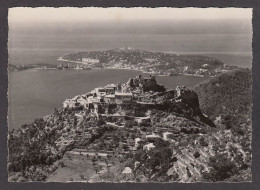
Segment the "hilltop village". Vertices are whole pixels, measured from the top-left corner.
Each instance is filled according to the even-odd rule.
[[[145,78],[140,75],[133,79],[129,79],[127,83],[122,85],[121,83],[114,84],[110,84],[106,86],[96,88],[90,92],[83,95],[75,96],[74,98],[65,100],[63,104],[63,108],[76,108],[74,107],[82,106],[87,109],[97,114],[105,113],[109,113],[109,107],[118,104],[130,104],[128,105],[137,104],[155,104],[155,102],[146,102],[149,98],[154,97],[160,92],[164,92],[167,90],[162,86],[157,84],[154,76],[150,76],[149,78]],[[181,94],[181,88],[177,88],[176,96]]]
[[[199,106],[198,98],[195,92],[192,91],[184,86],[179,86],[174,90],[168,90],[162,85],[157,84],[155,77],[156,76],[144,77],[140,75],[135,78],[131,78],[124,84],[119,83],[115,84],[110,84],[103,87],[99,87],[85,94],[76,96],[71,99],[66,99],[63,103],[63,109],[69,109],[73,108],[76,109],[81,108],[86,111],[99,117],[126,118],[131,119],[137,122],[150,122],[150,117],[147,111],[151,109],[157,109],[161,110],[168,109],[176,109],[177,111],[176,105],[188,104],[190,107],[184,109],[194,109],[190,114],[194,116],[197,115],[199,119],[196,119],[211,126],[215,125],[210,121],[207,116],[200,111]]]
[[[151,181],[166,182],[225,181],[236,175],[244,175],[244,181],[249,180],[248,176],[251,160],[250,137],[250,129],[244,130],[242,142],[240,136],[225,128],[221,118],[217,120],[218,124],[203,113],[200,108],[198,94],[185,86],[179,86],[175,89],[166,89],[163,85],[157,84],[155,76],[145,77],[139,75],[123,84],[119,83],[96,88],[89,92],[64,101],[63,108],[56,109],[53,114],[37,120],[32,124],[24,125],[18,130],[9,132],[9,143],[10,147],[8,161],[9,181],[72,181],[95,182],[147,182]]]

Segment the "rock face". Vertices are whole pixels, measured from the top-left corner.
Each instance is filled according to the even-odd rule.
[[[144,92],[151,92],[150,95],[143,95],[145,96],[139,100],[144,104],[134,104],[125,110],[131,110],[131,113],[141,112],[145,112],[145,110],[152,109],[160,110],[167,111],[165,110],[176,112],[174,113],[182,115],[187,118],[195,120],[201,122],[215,128],[215,125],[207,116],[203,114],[200,108],[199,102],[199,98],[196,92],[192,90],[185,86],[179,86],[174,90],[168,90],[162,85],[157,84],[157,82],[154,76],[147,77],[143,77],[140,75],[134,78],[130,78],[125,84],[120,85],[120,90],[123,92],[140,92],[142,97]]]
[[[182,101],[183,103],[188,104],[190,107],[194,108],[195,107],[199,107],[199,101],[197,93],[191,90],[184,86],[177,86],[176,91],[176,99],[178,99]]]
[[[153,91],[156,92],[164,92],[166,90],[164,86],[162,85],[157,84],[157,82],[154,76],[146,77],[142,77],[142,75],[140,75],[135,78],[133,78],[129,79],[127,83],[122,86],[122,90],[126,92],[137,90],[139,90],[143,92]]]
[[[191,90],[184,86],[177,86],[176,91],[176,102],[181,103],[179,104],[183,104],[187,105],[184,108],[184,109],[189,110],[191,110],[191,117],[197,117],[199,121],[200,121],[212,127],[215,127],[215,124],[204,114],[202,112],[200,108],[199,102],[199,98],[196,92]]]

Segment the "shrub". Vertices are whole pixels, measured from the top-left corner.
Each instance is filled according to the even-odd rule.
[[[199,141],[201,146],[208,146],[208,144],[205,139],[204,137],[201,137]]]
[[[219,181],[223,181],[228,178],[232,176],[238,172],[237,168],[234,162],[230,160],[227,156],[221,154],[217,154],[214,156],[209,158],[209,165],[211,168],[211,170],[207,173],[203,174],[203,178],[209,181],[214,181],[212,182]]]
[[[200,157],[200,153],[197,151],[193,154],[194,158],[196,158]]]
[[[61,168],[65,167],[65,165],[63,161],[61,161],[60,160],[59,165]]]

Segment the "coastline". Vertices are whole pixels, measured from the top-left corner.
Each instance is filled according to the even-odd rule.
[[[183,73],[179,73],[175,75],[167,75],[159,74],[152,72],[148,72],[141,70],[137,69],[125,68],[109,67],[101,68],[94,67],[96,68],[86,69],[66,69],[67,70],[74,70],[79,71],[86,70],[84,71],[95,70],[122,70],[135,71],[142,72],[144,74],[149,74],[158,76],[163,77],[182,76],[188,76],[201,77],[205,77],[204,75],[190,74]],[[10,72],[19,72],[29,70],[33,71],[44,70],[64,70],[64,69],[50,68],[28,68],[30,69],[18,70],[10,70]],[[214,76],[208,76],[211,77],[216,77]]]
[[[112,69],[117,70],[115,69],[122,70],[137,71],[142,72],[144,74],[150,74],[158,76],[167,76],[171,77],[171,75],[170,74],[166,75],[161,74],[153,72],[147,72],[143,70],[130,68],[125,68],[111,67],[99,68],[95,67],[97,68],[90,68],[93,69]],[[73,61],[65,59],[64,59],[61,57],[60,57],[56,60],[59,61],[68,62],[82,64],[87,65],[86,63],[78,61]],[[189,76],[204,77],[205,77],[204,75],[192,74],[181,73],[177,73],[176,76],[180,75]],[[213,77],[215,76],[210,76]]]

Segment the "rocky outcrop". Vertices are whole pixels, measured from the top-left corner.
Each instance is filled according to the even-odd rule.
[[[199,102],[199,98],[196,92],[191,90],[188,88],[184,86],[177,86],[176,90],[176,94],[175,101],[183,108],[181,109],[187,112],[190,117],[194,118],[199,121],[204,123],[212,127],[215,127],[215,124],[204,114],[202,112],[200,108]]]
[[[177,86],[176,91],[176,98],[177,100],[181,100],[183,103],[187,104],[191,107],[196,108],[194,107],[199,107],[199,101],[197,93],[191,90],[185,86]]]
[[[128,80],[128,82],[123,85],[122,86],[122,90],[126,92],[136,90],[140,90],[142,92],[154,91],[155,92],[164,92],[166,90],[164,86],[162,85],[157,84],[155,77],[150,75],[150,77],[144,77],[141,75],[140,75],[135,78],[132,78]]]

